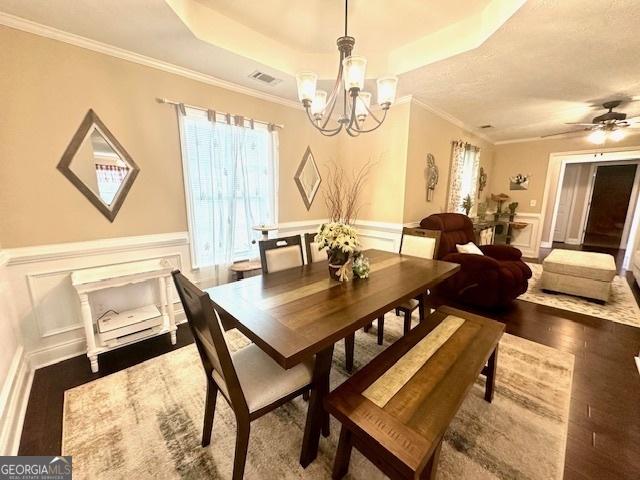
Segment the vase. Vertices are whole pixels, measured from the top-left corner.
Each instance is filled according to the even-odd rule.
[[[352,260],[350,259],[343,264],[328,264],[329,274],[330,278],[337,281],[342,282],[346,282],[351,280],[353,276],[352,267]]]

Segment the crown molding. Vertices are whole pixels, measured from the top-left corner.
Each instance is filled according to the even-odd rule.
[[[302,109],[300,103],[292,100],[267,93],[220,79],[216,77],[140,54],[124,49],[67,32],[0,11],[0,25],[48,38],[89,50],[149,67],[186,78],[271,102],[280,104],[291,108]]]
[[[444,120],[464,130],[469,133],[482,139],[492,145],[496,145],[496,142],[487,136],[477,131],[472,127],[466,124],[461,120],[446,112],[430,105],[422,101],[411,95],[406,95],[408,96],[401,97],[397,103],[401,101],[405,102],[410,102],[434,114]]]

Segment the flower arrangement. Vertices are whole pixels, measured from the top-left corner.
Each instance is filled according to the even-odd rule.
[[[354,275],[361,279],[365,279],[369,277],[370,269],[370,264],[369,260],[362,252],[358,252],[355,257],[353,263],[353,271]]]
[[[330,275],[335,279],[341,281],[347,281],[351,279],[351,262],[360,245],[358,235],[355,228],[342,222],[333,222],[320,225],[314,241],[318,245],[319,250],[326,248],[328,252]]]

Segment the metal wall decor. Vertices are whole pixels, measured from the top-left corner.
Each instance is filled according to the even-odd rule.
[[[139,171],[139,167],[91,108],[87,113],[64,153],[57,168],[109,221],[113,222],[127,195]]]
[[[487,174],[482,166],[480,166],[478,178],[478,198],[480,198],[482,192],[486,186],[488,177]]]
[[[425,174],[427,186],[427,201],[432,201],[434,191],[439,179],[439,171],[437,165],[436,165],[434,156],[429,152],[427,155],[427,166],[425,170]]]
[[[313,154],[309,146],[307,148],[294,177],[294,179],[299,190],[307,210],[309,210],[319,189],[322,179]]]

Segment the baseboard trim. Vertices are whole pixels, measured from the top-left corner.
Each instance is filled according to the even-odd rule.
[[[543,241],[540,245],[541,248],[551,248],[552,246],[552,242]]]
[[[0,429],[0,455],[17,455],[27,406],[33,378],[33,370],[23,347],[19,346],[15,353],[0,395]]]
[[[564,243],[571,245],[580,245],[581,243],[579,239],[575,238],[567,238]]]

